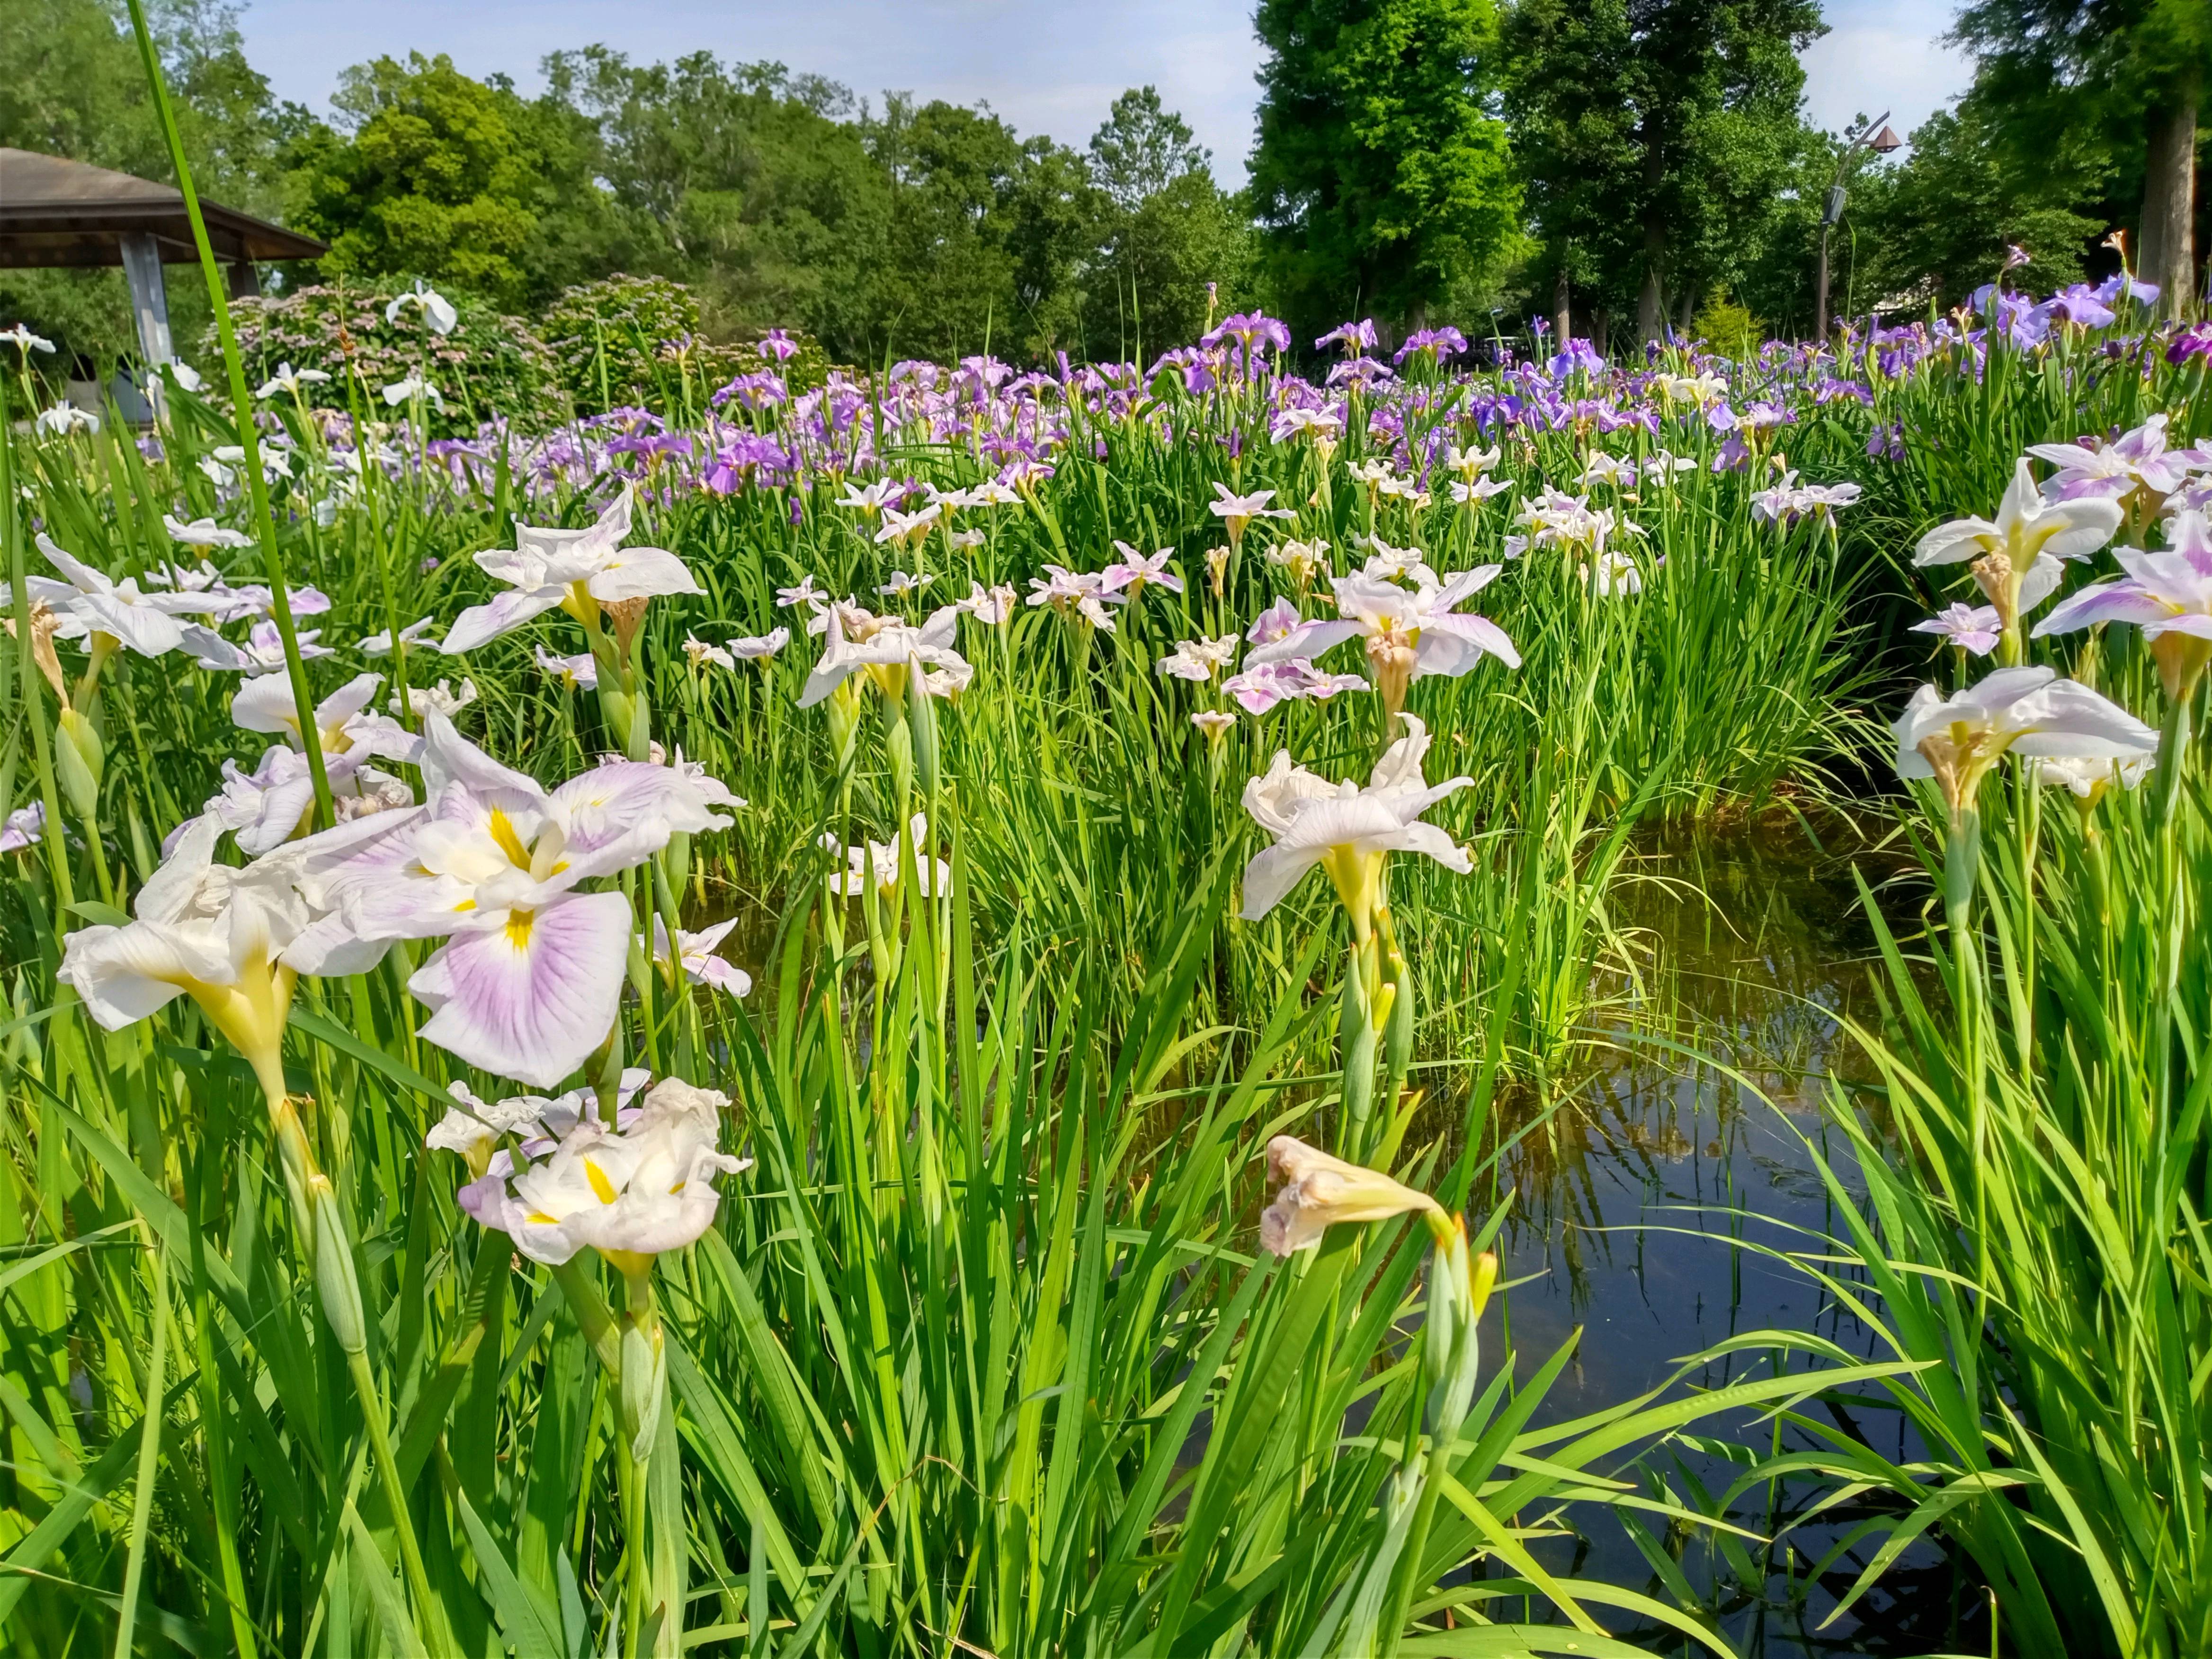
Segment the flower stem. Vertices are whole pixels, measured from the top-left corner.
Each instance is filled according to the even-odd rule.
[[[1945,904],[1952,962],[1954,1014],[1958,1023],[1961,1083],[1968,1094],[1969,1148],[1974,1196],[1974,1233],[1980,1281],[1986,1291],[1989,1264],[1986,1179],[1983,1151],[1986,1131],[1984,1081],[1980,1062],[1981,1017],[1980,997],[1981,946],[1973,929],[1972,905],[1981,854],[1978,809],[1968,803],[1953,812],[1945,858]]]
[[[326,826],[335,823],[334,807],[319,732],[309,714],[314,706],[299,647],[283,558],[261,461],[250,395],[229,311],[227,287],[212,251],[190,167],[141,0],[126,0],[152,98],[192,229],[232,390],[234,422],[242,451],[240,467],[252,507],[253,523],[261,542],[270,592],[270,608],[282,642],[316,801],[319,823]]]
[[[647,1567],[645,1530],[647,1465],[630,1457],[625,1449],[617,1467],[627,1472],[620,1480],[624,1524],[623,1650],[626,1659],[638,1659],[646,1603]]]
[[[4,391],[0,391],[0,538],[5,541],[9,565],[22,707],[27,711],[41,708],[38,672],[32,648],[33,635],[19,499],[14,477],[12,424]],[[75,900],[50,732],[43,718],[29,720],[44,814],[44,836],[53,884],[55,936],[64,932],[64,918]]]
[[[390,1441],[384,1406],[365,1349],[348,1352],[348,1363],[361,1402],[374,1458],[398,1536],[403,1565],[415,1607],[417,1631],[433,1652],[456,1651],[452,1633],[447,1630],[442,1607],[431,1593],[408,1502]]]

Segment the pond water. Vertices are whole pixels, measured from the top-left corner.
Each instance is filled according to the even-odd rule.
[[[1582,1340],[1534,1420],[1562,1422],[1660,1386],[1686,1358],[1737,1334],[1766,1328],[1814,1329],[1851,1352],[1871,1354],[1873,1334],[1826,1298],[1815,1281],[1734,1241],[1804,1248],[1790,1227],[1823,1236],[1840,1230],[1814,1150],[1827,1158],[1854,1196],[1860,1188],[1848,1142],[1829,1128],[1822,1104],[1832,1077],[1850,1079],[1856,1052],[1838,1019],[1875,1017],[1869,970],[1875,947],[1850,873],[1854,858],[1875,884],[1904,867],[1893,852],[1869,846],[1845,825],[1790,823],[1653,843],[1642,850],[1620,920],[1634,929],[1644,1000],[1616,1009],[1589,1063],[1549,1116],[1509,1105],[1508,1128],[1539,1119],[1508,1158],[1504,1179],[1517,1199],[1502,1250],[1517,1374],[1527,1377],[1580,1328]],[[1693,1541],[1682,1559],[1690,1580],[1717,1601],[1722,1632],[1746,1656],[1988,1651],[1979,1595],[1931,1545],[1917,1546],[1889,1570],[1878,1589],[1823,1627],[1879,1540],[1860,1548],[1818,1583],[1807,1571],[1865,1511],[1790,1534],[1765,1582],[1747,1587],[1710,1548]],[[1547,1563],[1668,1598],[1638,1547],[1608,1516],[1584,1513],[1587,1539],[1547,1552]],[[1721,1459],[1689,1454],[1652,1460],[1680,1496],[1694,1477],[1718,1495],[1736,1471]],[[1700,1430],[1772,1450],[1772,1426],[1745,1415],[1709,1420]],[[1765,1358],[1741,1355],[1691,1380],[1707,1388],[1765,1373]],[[1889,1455],[1911,1450],[1893,1413],[1873,1413],[1860,1423]],[[1654,1026],[1722,1065],[1704,1065],[1648,1037]],[[1684,1647],[1679,1637],[1650,1626],[1630,1635],[1665,1650]],[[1736,1518],[1768,1531],[1765,1491]],[[1817,1495],[1810,1486],[1779,1494],[1784,1516]],[[1909,921],[1917,898],[1897,883],[1897,921]]]
[[[1532,1419],[1536,1425],[1565,1422],[1658,1388],[1691,1356],[1742,1333],[1813,1329],[1850,1352],[1872,1355],[1873,1334],[1826,1298],[1815,1281],[1737,1243],[1799,1247],[1840,1229],[1815,1152],[1855,1197],[1862,1192],[1849,1142],[1832,1129],[1825,1105],[1830,1079],[1854,1079],[1856,1051],[1839,1020],[1875,1018],[1874,940],[1851,874],[1855,866],[1881,893],[1900,933],[1909,931],[1920,892],[1906,860],[1846,821],[1788,819],[1646,839],[1629,865],[1613,919],[1628,940],[1634,970],[1605,975],[1590,1048],[1549,1112],[1533,1100],[1501,1100],[1500,1122],[1526,1133],[1504,1159],[1500,1182],[1516,1199],[1500,1248],[1506,1284],[1499,1309],[1524,1380],[1580,1331],[1572,1358]],[[1849,1508],[1785,1534],[1786,1547],[1765,1553],[1747,1540],[1753,1583],[1699,1540],[1675,1551],[1690,1581],[1717,1611],[1720,1634],[1746,1659],[1988,1652],[1987,1623],[1977,1587],[1926,1541],[1907,1551],[1853,1608],[1824,1625],[1880,1541],[1861,1547],[1817,1582],[1808,1570],[1869,1511]],[[1585,1532],[1538,1548],[1549,1568],[1670,1599],[1632,1540],[1605,1511],[1587,1505],[1572,1518]],[[1723,1459],[1676,1443],[1647,1462],[1683,1498],[1693,1480],[1717,1497],[1739,1471]],[[1734,1512],[1739,1524],[1766,1534],[1826,1492],[1806,1482],[1782,1489],[1771,1517],[1764,1490]],[[1743,1413],[1703,1419],[1694,1431],[1772,1451],[1772,1425]],[[1606,1626],[1656,1652],[1704,1652],[1674,1633],[1600,1607]],[[1710,1388],[1767,1374],[1764,1353],[1708,1366],[1680,1386]],[[1860,1416],[1881,1450],[1901,1460],[1917,1452],[1891,1413]],[[756,942],[729,954],[758,967],[773,928],[760,924]],[[1492,1617],[1545,1619],[1540,1605],[1492,1607]],[[1440,1097],[1425,1127],[1444,1130],[1455,1109]],[[1212,1416],[1194,1426],[1188,1458],[1202,1455]],[[1641,1480],[1628,1453],[1602,1474]]]

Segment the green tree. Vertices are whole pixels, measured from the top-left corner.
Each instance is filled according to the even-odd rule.
[[[1515,0],[1500,27],[1509,69],[1504,99],[1534,225],[1546,248],[1539,270],[1553,279],[1556,309],[1565,313],[1569,284],[1585,285],[1598,313],[1634,310],[1639,338],[1657,337],[1671,313],[1686,321],[1701,293],[1735,285],[1777,239],[1801,234],[1808,216],[1794,205],[1805,159],[1820,143],[1799,116],[1804,76],[1796,54],[1824,31],[1816,0]]]
[[[2092,179],[2078,178],[2088,156],[2095,182],[2137,201],[2139,272],[2164,289],[2163,303],[2172,310],[2185,305],[2195,289],[2197,205],[2195,187],[2201,97],[2212,63],[2212,11],[2203,0],[1976,0],[1960,14],[1955,39],[1978,56],[1974,101],[1981,121],[2007,142],[2015,176],[2032,182],[2056,152],[2069,152],[2075,162],[2076,206],[2089,205]]]
[[[556,192],[549,187],[574,169],[547,145],[558,133],[503,82],[482,82],[460,73],[447,57],[411,53],[404,64],[387,56],[346,71],[334,100],[343,131],[319,126],[295,143],[291,186],[295,222],[332,245],[327,263],[336,272],[368,276],[413,273],[460,287],[512,308],[531,298],[530,258],[542,211]]]
[[[1045,139],[1023,140],[990,110],[892,95],[879,118],[864,114],[860,126],[870,152],[890,181],[891,200],[882,317],[889,350],[945,358],[990,350],[998,355],[1042,354],[1072,342],[1079,295],[1073,292],[1094,247],[1097,203],[1083,159]]]
[[[592,149],[591,173],[608,185],[606,268],[665,275],[696,287],[709,331],[749,335],[767,325],[801,325],[844,359],[872,359],[890,204],[890,185],[870,154],[857,123],[858,105],[844,87],[770,63],[725,65],[709,53],[691,54],[670,64],[636,65],[603,46],[547,58],[548,99],[583,122]]]
[[[1494,16],[1490,0],[1261,0],[1254,23],[1266,52],[1249,188],[1269,276],[1297,325],[1327,325],[1358,307],[1417,326],[1456,274],[1496,264],[1513,243],[1519,205],[1503,122],[1492,110]]]
[[[1093,358],[1126,359],[1193,339],[1206,327],[1209,283],[1221,300],[1216,314],[1246,303],[1253,260],[1251,228],[1237,201],[1213,180],[1209,154],[1178,113],[1164,108],[1154,87],[1122,92],[1088,143],[1091,175],[1103,198],[1103,221],[1086,289],[1085,352]]]
[[[1954,111],[1938,111],[1912,133],[1910,161],[1872,173],[1852,193],[1850,214],[1857,230],[1858,266],[1850,273],[1860,310],[1949,309],[1997,275],[2009,246],[2019,246],[2032,255],[2026,277],[2039,291],[2054,289],[2081,278],[2083,254],[2106,227],[2104,219],[2076,210],[2077,191],[2068,185],[2081,176],[2060,145],[2052,146],[2039,176],[2026,176],[1990,126],[1982,101],[1969,97]]]
[[[1165,108],[1154,85],[1127,89],[1114,100],[1107,118],[1089,140],[1090,165],[1097,185],[1122,211],[1132,212],[1188,174],[1209,173],[1212,154],[1196,143],[1194,132],[1178,112]]]
[[[0,8],[0,58],[9,69],[0,79],[0,145],[56,155],[155,180],[170,182],[172,169],[121,4],[104,0],[10,0]],[[198,184],[210,198],[264,216],[276,216],[281,198],[279,151],[283,135],[305,112],[273,104],[265,80],[252,69],[242,52],[234,6],[203,0],[155,0],[149,15]],[[111,271],[0,271],[0,325],[21,320],[93,363],[126,355],[135,349],[127,299],[119,276]],[[194,284],[179,283],[171,289],[173,331],[179,342],[195,337],[205,302]]]

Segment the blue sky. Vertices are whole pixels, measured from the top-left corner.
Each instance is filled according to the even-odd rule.
[[[664,0],[612,8],[601,0],[383,0],[368,5],[329,0],[251,0],[241,19],[250,56],[281,95],[322,110],[343,67],[384,52],[445,52],[468,73],[507,72],[526,89],[538,85],[537,63],[549,51],[604,41],[644,62],[706,48],[726,58],[771,58],[842,82],[872,100],[887,88],[962,102],[985,100],[1023,132],[1043,131],[1067,143],[1083,143],[1122,88],[1150,82],[1193,125],[1225,185],[1239,184],[1249,140],[1259,51],[1249,29],[1250,0]],[[1831,33],[1805,53],[1810,117],[1831,129],[1887,107],[1902,133],[1966,86],[1965,62],[1937,44],[1953,14],[1949,0],[1826,0]]]

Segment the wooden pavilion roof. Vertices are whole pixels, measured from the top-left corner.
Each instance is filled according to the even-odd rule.
[[[25,150],[0,148],[0,268],[112,266],[121,264],[120,237],[136,233],[153,235],[164,263],[191,263],[198,258],[182,194],[175,188],[78,161]],[[216,259],[225,264],[317,258],[329,251],[325,244],[202,198],[201,211]]]

